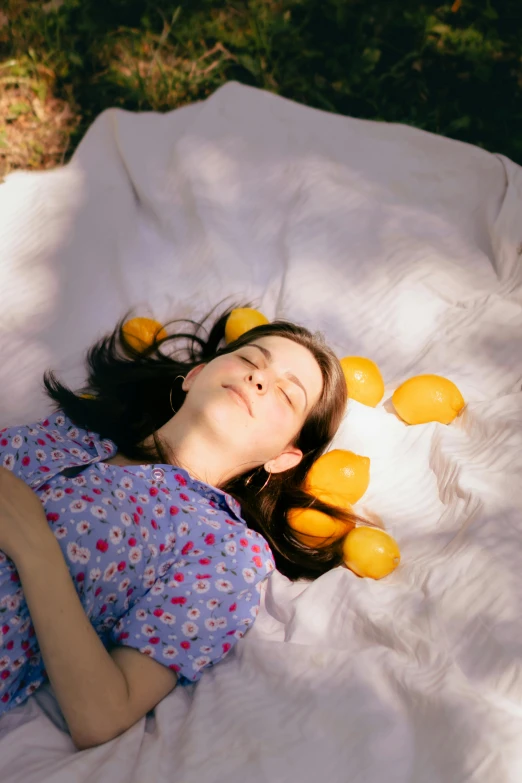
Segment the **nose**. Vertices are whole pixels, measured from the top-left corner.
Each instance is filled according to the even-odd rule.
[[[249,385],[254,386],[258,394],[265,394],[268,388],[267,370],[258,368],[257,369],[249,371],[247,377],[247,381]]]

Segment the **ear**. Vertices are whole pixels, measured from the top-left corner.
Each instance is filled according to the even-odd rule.
[[[199,373],[203,370],[206,365],[204,364],[200,364],[195,367],[188,373],[183,381],[182,386],[183,391],[188,392],[192,384]]]
[[[276,457],[265,463],[264,467],[267,472],[278,473],[288,470],[296,466],[302,460],[303,454],[301,450],[293,446],[290,446]]]

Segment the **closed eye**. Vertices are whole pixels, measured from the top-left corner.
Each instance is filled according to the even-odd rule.
[[[292,402],[290,398],[288,396],[284,391],[285,390],[281,389],[282,392],[285,397],[292,408],[294,407]]]
[[[250,365],[257,368],[257,364],[256,366],[252,361],[251,362],[248,358],[244,357],[239,357],[242,359]]]

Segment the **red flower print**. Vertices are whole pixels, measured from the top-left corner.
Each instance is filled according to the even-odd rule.
[[[178,482],[180,485],[185,486],[187,485],[187,481],[181,474],[177,473],[174,477]]]
[[[143,515],[143,508],[140,506],[138,506],[137,505],[136,510],[139,515]]]
[[[180,666],[177,664],[172,664],[167,667],[173,670],[178,673],[180,672]]]
[[[1,629],[3,634],[7,634],[9,631],[9,625],[5,624],[4,624]]]
[[[187,502],[189,501],[189,497],[184,493],[180,493],[179,496],[183,501]]]
[[[46,473],[50,472],[50,468],[46,466],[41,466],[40,469],[41,472]]]
[[[28,641],[26,640],[24,641],[22,641],[21,646],[23,650],[27,650],[28,649],[30,645]]]
[[[189,553],[194,547],[194,543],[192,541],[188,541],[185,545],[182,550],[182,554],[185,555]]]
[[[10,577],[10,581],[18,583],[19,582],[19,578],[17,574],[16,573],[12,573]]]
[[[228,652],[231,648],[231,644],[229,643],[223,643],[222,648],[224,653]]]
[[[243,547],[247,547],[248,545],[248,540],[245,538],[241,538],[239,544]]]
[[[58,513],[52,512],[46,515],[47,520],[50,522],[57,522],[60,517],[60,515]]]
[[[227,519],[226,518],[225,523],[230,525],[234,525],[237,524],[233,521],[229,519]]]
[[[72,494],[74,492],[73,488],[69,487],[64,490],[66,494]]]
[[[94,498],[93,498],[88,495],[82,495],[81,498],[87,502],[94,502]]]
[[[264,548],[265,551],[267,552],[271,551],[270,550],[268,543],[265,543]]]
[[[237,603],[233,603],[229,608],[230,613],[231,612],[236,611],[237,607]]]
[[[160,608],[156,608],[153,613],[155,617],[160,617],[163,615],[164,611],[164,610]]]
[[[180,597],[173,597],[170,602],[174,605],[183,605],[186,603],[187,599],[182,596],[178,596]]]
[[[85,574],[82,572],[81,572],[77,574],[76,579],[77,582],[83,582],[85,578]]]
[[[149,494],[153,497],[157,496],[158,492],[158,489],[155,487],[151,487],[149,490]]]
[[[10,674],[9,670],[5,669],[1,672],[0,676],[3,680],[7,679],[10,675]]]
[[[136,504],[137,502],[137,498],[133,495],[129,495],[129,498],[131,502]]]
[[[162,542],[159,546],[159,551],[162,552],[165,550],[165,546]]]
[[[211,578],[211,574],[196,574],[196,579],[200,580],[201,579],[206,579]]]
[[[120,561],[117,568],[119,572],[125,570],[126,564],[126,562],[124,561]]]
[[[30,460],[29,456],[24,456],[22,460],[22,465],[25,466],[29,465],[30,464]]]
[[[179,512],[179,508],[175,506],[171,506],[169,510],[171,515],[177,515]]]
[[[206,535],[204,539],[205,543],[206,544],[210,546],[214,544],[215,542],[215,538],[214,534],[210,533]]]
[[[1,701],[5,703],[9,700],[9,693],[6,693],[1,697]]]
[[[133,513],[132,515],[133,521],[136,523],[134,524],[139,524],[140,520],[140,518],[138,514],[137,513]]]
[[[186,650],[190,649],[190,642],[186,641],[182,641],[179,646]]]
[[[106,611],[107,607],[107,605],[106,604],[102,605],[102,606],[100,610],[100,613],[104,613]]]
[[[127,639],[129,637],[129,633],[127,632],[123,632],[118,635],[118,639],[119,641]]]
[[[8,444],[8,440],[4,438],[0,440],[0,444],[2,447],[6,447]],[[42,441],[42,445],[45,445],[45,441]]]
[[[252,558],[252,559],[257,568],[261,568],[262,566],[262,560],[260,556],[257,555]]]
[[[160,642],[160,638],[156,636],[152,636],[154,637],[149,638],[149,643],[153,644],[157,644]]]
[[[51,435],[47,433],[46,436],[52,443],[56,443],[56,439]]]
[[[258,553],[262,552],[261,551],[261,547],[259,545],[255,544],[251,546],[251,548],[253,552]]]
[[[6,645],[6,649],[12,649],[14,645],[14,641],[13,640],[9,640]]]
[[[158,525],[156,521],[153,518],[151,521],[151,525],[153,529],[157,530],[158,529]]]
[[[46,445],[46,441],[43,439],[38,437],[37,442],[40,446],[44,446]],[[7,445],[7,441],[5,444],[3,442],[2,445]]]
[[[94,488],[93,487],[92,492],[98,495],[102,494],[102,490],[98,488]]]
[[[126,593],[126,596],[129,597],[133,592],[133,588],[129,588]]]
[[[104,540],[100,539],[99,539],[96,544],[96,549],[104,553],[108,550],[109,546],[108,542]]]
[[[96,597],[102,592],[102,588],[101,586],[97,588],[95,592],[95,597]]]
[[[133,547],[134,546],[137,544],[137,539],[134,537],[130,537],[128,541],[129,546]]]
[[[42,426],[47,427],[49,426],[49,421],[50,420],[46,419],[42,422]]]
[[[179,572],[174,575],[174,580],[180,583],[184,582],[184,575],[181,573]]]

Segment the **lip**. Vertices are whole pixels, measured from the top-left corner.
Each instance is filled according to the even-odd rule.
[[[228,385],[223,387],[234,393],[244,404],[248,411],[250,416],[253,416],[250,402],[247,397],[245,393],[241,391],[238,387],[232,385]]]

